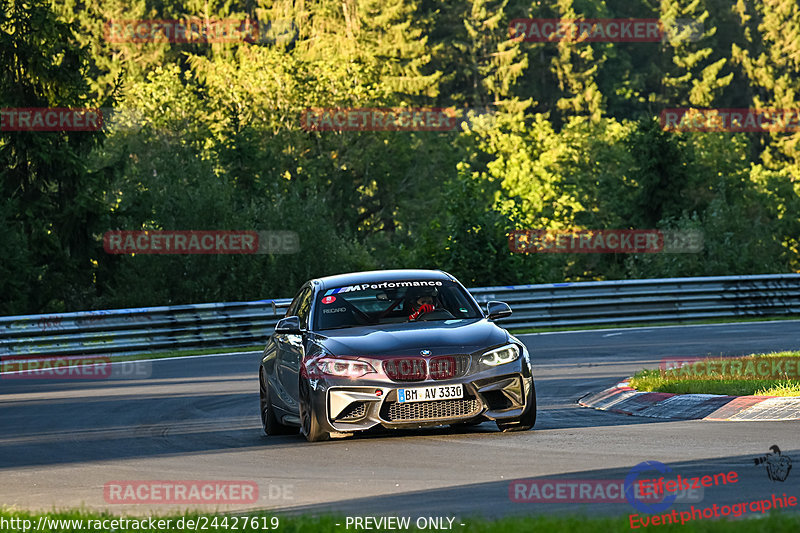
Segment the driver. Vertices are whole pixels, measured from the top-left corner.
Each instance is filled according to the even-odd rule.
[[[437,292],[435,288],[433,289],[424,289],[415,291],[407,296],[407,301],[410,301],[410,308],[412,312],[409,316],[409,321],[414,321],[424,314],[432,312],[436,309],[434,303]]]

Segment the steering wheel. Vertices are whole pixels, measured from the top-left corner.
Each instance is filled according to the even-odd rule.
[[[455,317],[448,310],[443,308],[439,308],[429,312],[420,314],[415,321],[433,319],[454,319]],[[432,315],[438,314],[442,315],[435,318]],[[428,317],[424,319],[423,317]]]

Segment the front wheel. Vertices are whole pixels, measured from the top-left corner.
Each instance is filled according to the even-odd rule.
[[[497,425],[498,429],[504,432],[526,431],[532,428],[535,424],[537,414],[536,403],[535,389],[533,381],[531,381],[531,386],[526,403],[526,409],[520,417],[519,419],[508,421],[497,421]]]
[[[330,433],[322,429],[319,424],[311,399],[311,390],[307,379],[301,377],[299,385],[300,400],[299,403],[299,411],[301,422],[301,432],[306,438],[308,442],[313,442],[326,441],[330,439]]]
[[[275,415],[272,405],[267,383],[267,379],[262,368],[259,373],[260,389],[260,409],[263,433],[268,436],[293,434],[297,432],[297,429],[280,423]]]

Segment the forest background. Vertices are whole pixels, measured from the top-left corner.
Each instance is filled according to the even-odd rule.
[[[186,0],[2,0],[0,11],[0,108],[61,107],[113,108],[133,120],[96,132],[0,132],[0,315],[288,297],[308,278],[356,270],[395,268],[442,268],[470,286],[589,280],[795,272],[800,269],[800,152],[798,132],[664,132],[657,117],[666,108],[800,109],[800,8],[795,0],[544,0],[540,1],[366,0]],[[508,249],[509,231],[528,228],[653,229],[702,230],[703,252],[688,254],[516,254]],[[280,255],[107,255],[102,246],[107,230],[165,230],[291,230],[300,236],[300,253]],[[659,18],[668,28],[675,21],[691,21],[692,32],[670,31],[661,42],[523,42],[510,36],[509,22],[517,18]],[[306,131],[300,126],[303,111],[312,107],[438,107],[459,109],[469,120],[454,131]],[[105,24],[111,20],[182,19],[254,19],[271,22],[266,37],[256,42],[186,43],[117,43],[105,39]]]

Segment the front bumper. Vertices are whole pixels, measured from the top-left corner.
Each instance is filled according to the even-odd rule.
[[[447,380],[430,380],[409,382],[327,379],[311,380],[311,398],[320,425],[328,431],[335,433],[350,433],[367,430],[379,426],[390,429],[408,429],[482,420],[512,420],[521,416],[528,407],[526,401],[533,386],[533,378],[526,360],[520,360],[459,378]],[[405,403],[398,403],[397,398],[399,388],[463,384],[464,398]]]

